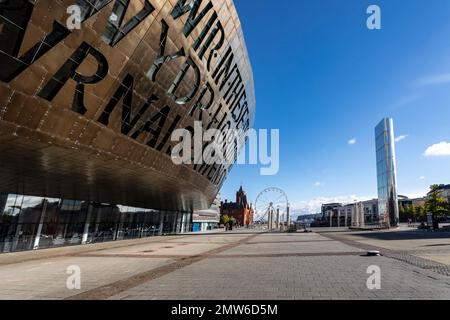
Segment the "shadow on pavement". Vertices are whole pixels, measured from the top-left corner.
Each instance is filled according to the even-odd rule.
[[[413,230],[409,231],[379,232],[375,232],[367,233],[369,232],[359,233],[354,233],[354,235],[370,239],[381,240],[409,240],[432,239],[450,239],[450,232],[437,232],[427,231]]]

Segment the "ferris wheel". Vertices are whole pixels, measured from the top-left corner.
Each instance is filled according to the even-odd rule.
[[[255,223],[263,224],[267,223],[271,224],[276,219],[277,215],[279,220],[281,222],[288,220],[289,210],[289,205],[288,198],[286,194],[282,189],[275,187],[270,187],[260,192],[256,199],[255,204]]]

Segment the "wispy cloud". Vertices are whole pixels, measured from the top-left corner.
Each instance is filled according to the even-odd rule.
[[[426,178],[425,176],[421,176],[420,175],[419,180],[423,181],[427,179]]]
[[[450,73],[444,73],[442,74],[437,74],[422,78],[416,81],[415,86],[420,87],[430,86],[435,85],[440,85],[450,83]]]
[[[355,145],[357,143],[357,139],[355,138],[353,138],[348,141],[348,145]]]
[[[425,152],[424,151],[424,156],[429,157],[431,157],[450,156],[450,142],[440,142],[442,143],[435,144],[427,148]]]
[[[322,185],[322,183],[320,182],[315,182],[314,185],[316,187],[321,187]]]
[[[329,203],[342,203],[344,204],[353,203],[356,201],[362,201],[369,200],[375,197],[369,197],[353,195],[348,196],[328,197],[321,197],[306,201],[291,202],[291,210],[292,214],[297,216],[300,215],[315,214],[320,212],[322,204]]]
[[[428,191],[426,190],[422,190],[424,191],[414,192],[413,192],[402,194],[410,199],[414,199],[421,198],[426,196]]]
[[[420,94],[414,94],[412,95],[406,96],[401,98],[394,103],[391,108],[393,109],[391,110],[396,110],[411,104],[413,103],[422,97],[422,95]]]
[[[408,135],[402,135],[400,136],[399,136],[395,138],[395,142],[397,142],[397,143],[402,141],[403,140],[404,140],[410,136]]]

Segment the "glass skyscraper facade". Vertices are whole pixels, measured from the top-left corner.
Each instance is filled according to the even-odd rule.
[[[378,202],[380,222],[386,223],[389,227],[397,227],[399,223],[398,195],[397,188],[396,163],[394,129],[393,119],[385,118],[375,127],[376,145],[377,173],[378,193]]]

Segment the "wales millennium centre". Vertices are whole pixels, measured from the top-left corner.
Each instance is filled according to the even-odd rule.
[[[254,123],[255,101],[252,71],[238,15],[232,1],[214,0],[7,0],[0,3],[0,253],[181,233],[191,230],[193,211],[210,208],[232,165],[220,164],[175,165],[171,159],[172,131],[182,128],[193,131],[195,121],[201,121],[204,128],[249,130]]]

